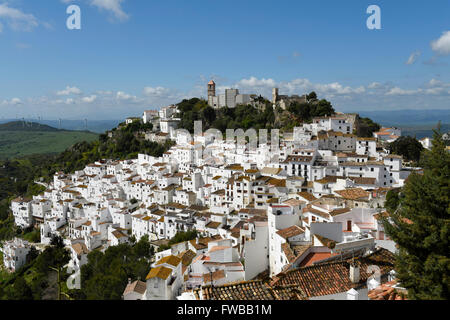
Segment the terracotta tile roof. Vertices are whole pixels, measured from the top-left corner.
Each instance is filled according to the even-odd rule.
[[[368,185],[375,185],[376,181],[376,178],[358,177],[349,177],[349,179],[353,181],[355,184]]]
[[[294,285],[272,287],[268,283],[258,280],[254,281],[246,281],[224,285],[211,287],[212,286],[205,286],[201,289],[195,290],[194,293],[198,300],[200,297],[200,290],[202,291],[204,301],[205,300],[305,300],[304,294],[298,286]]]
[[[197,250],[201,250],[207,248],[207,245],[201,243],[197,243],[195,239],[194,240],[190,240],[191,245]]]
[[[291,285],[289,286],[280,286],[270,287],[269,290],[273,296],[275,301],[276,300],[308,300],[303,292],[298,285]]]
[[[397,284],[397,280],[393,280],[384,284],[382,284],[376,288],[370,291],[369,290],[368,296],[370,300],[408,300],[407,297],[407,291],[405,290],[399,290],[393,287]]]
[[[293,206],[299,206],[303,204],[305,204],[305,202],[304,201],[291,198],[292,199],[289,199],[283,202],[285,204]]]
[[[337,208],[330,212],[331,217],[332,216],[335,216],[346,213],[351,211],[351,209],[349,208]]]
[[[327,259],[333,256],[331,253],[332,252],[311,252],[302,260],[299,266],[300,267],[310,266],[311,265],[320,263],[321,260]]]
[[[305,213],[309,212],[322,217],[326,219],[330,219],[330,215],[327,213],[320,210],[315,209],[310,205],[309,205],[303,209],[303,213]]]
[[[338,182],[337,181],[337,179],[345,179],[345,177],[341,176],[326,176],[321,179],[313,181],[321,184],[334,183]]]
[[[289,244],[289,243],[285,242],[287,243],[282,243],[281,246],[282,250],[286,257],[289,262],[290,263],[294,262],[296,257],[294,252],[291,248]]]
[[[169,277],[172,272],[172,269],[164,267],[165,266],[160,266],[150,270],[149,274],[147,275],[146,280],[148,280],[157,277],[161,279],[165,280]]]
[[[394,269],[394,255],[389,251],[385,249],[380,249],[368,256],[356,259],[360,264],[360,282],[355,284],[350,281],[349,274],[350,263],[347,261],[319,264],[292,270],[278,274],[274,279],[271,285],[298,285],[301,290],[305,293],[307,297],[315,297],[340,293],[345,292],[353,288],[361,288],[366,287],[367,280],[372,274],[367,272],[368,266],[373,265],[380,267],[382,276]]]
[[[302,228],[296,225],[293,225],[293,226],[277,231],[276,233],[285,239],[304,233],[305,230]]]
[[[196,254],[196,253],[191,250],[186,250],[188,251],[184,251],[179,254],[178,253],[178,258],[180,258],[183,265],[183,266],[187,266],[191,264],[192,260],[195,258]]]
[[[86,254],[88,253],[88,250],[85,244],[83,243],[76,243],[72,245],[72,247],[76,253],[77,255]]]
[[[273,185],[277,187],[286,187],[286,180],[282,179],[277,179],[273,178],[268,181],[269,186],[270,185]]]
[[[220,195],[224,196],[225,194],[225,190],[223,189],[219,189],[221,190],[218,190],[212,193],[214,195]]]
[[[206,226],[206,228],[209,228],[216,229],[222,224],[219,222],[214,222],[213,221],[209,222]]]
[[[278,174],[283,170],[280,168],[276,168],[266,167],[261,170],[262,175],[263,174],[274,175]]]
[[[121,232],[117,230],[115,231],[113,231],[112,234],[118,239],[125,237],[127,237],[126,235]]]
[[[318,199],[313,195],[311,193],[305,192],[298,192],[300,193],[296,193],[300,196],[305,199],[309,201],[313,201]]]
[[[226,277],[225,272],[224,270],[218,270],[212,273],[212,278],[213,282],[224,278]],[[205,273],[207,274],[203,274],[203,282],[206,283],[210,283],[211,281],[211,274]]]
[[[209,251],[210,252],[214,252],[223,250],[231,248],[230,246],[216,246],[212,247]]]
[[[176,256],[171,255],[169,256],[164,257],[155,263],[156,266],[166,263],[176,267],[176,265],[177,267],[182,260],[182,259]]]
[[[314,234],[315,237],[325,246],[331,249],[335,248],[336,242],[332,240],[325,237],[321,236],[317,234]]]
[[[142,281],[137,280],[133,282],[129,284],[128,284],[123,293],[123,295],[126,295],[130,293],[135,292],[141,294],[141,295],[145,293],[146,289],[146,283]]]
[[[224,168],[227,170],[239,171],[243,171],[245,169],[239,164],[231,164]]]
[[[376,219],[377,220],[378,220],[385,217],[389,217],[390,215],[387,211],[383,211],[385,212],[378,213],[372,216]]]
[[[361,188],[350,188],[342,190],[334,191],[341,196],[346,199],[355,200],[368,197],[370,193],[366,191]]]

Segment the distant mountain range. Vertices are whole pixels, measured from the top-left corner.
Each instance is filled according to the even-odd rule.
[[[402,129],[402,135],[407,136],[407,135],[421,139],[425,137],[433,137],[433,129],[436,128],[439,121],[441,122],[441,131],[445,133],[450,131],[450,110],[445,109],[441,110],[436,109],[432,110],[412,110],[391,110],[369,111],[363,111],[359,112],[361,117],[367,117],[383,126],[395,126]]]
[[[86,141],[90,142],[98,139],[98,134],[93,132],[72,130],[58,129],[44,124],[22,121],[14,121],[12,122],[0,124],[0,160],[10,158],[16,158],[36,154],[55,154],[63,151],[67,148],[78,142]]]
[[[440,120],[442,124],[450,124],[450,109],[444,109],[440,110],[436,109],[432,110],[391,110],[369,111],[359,111],[360,116],[365,117],[369,117],[374,121],[379,123],[385,126],[391,126],[395,125],[400,126],[423,125],[436,125]]]
[[[43,124],[31,122],[21,121],[12,121],[14,122],[3,123],[5,124],[0,124],[0,131],[23,131],[54,132],[61,131],[53,127]]]
[[[86,126],[86,122],[83,120],[61,120],[61,128],[60,125],[59,120],[41,120],[39,121],[36,119],[29,120],[25,119],[25,124],[30,122],[51,127],[55,130],[58,128],[65,130],[84,131],[89,131],[97,133],[103,133],[116,127],[121,122],[124,120],[93,120],[87,122],[87,129]],[[15,119],[0,119],[0,124],[11,123],[17,123],[24,128],[24,121]]]

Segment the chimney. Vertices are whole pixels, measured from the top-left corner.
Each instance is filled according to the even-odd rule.
[[[131,284],[131,278],[128,278],[128,284]]]
[[[356,290],[352,288],[353,289],[351,289],[345,293],[347,293],[347,300],[359,300],[359,294]]]
[[[350,263],[350,272],[349,270],[350,281],[353,283],[359,283],[360,281],[360,267],[358,262],[354,261]]]

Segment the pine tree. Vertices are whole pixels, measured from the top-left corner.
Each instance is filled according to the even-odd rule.
[[[402,286],[408,289],[408,298],[424,300],[433,299],[449,299],[450,269],[449,247],[450,227],[450,204],[449,199],[450,191],[449,187],[450,175],[450,154],[446,151],[444,142],[439,128],[434,133],[432,151],[424,151],[422,159],[423,174],[414,173],[409,176],[403,190],[398,209],[384,220],[385,231],[398,246],[399,250],[397,255],[395,271]]]

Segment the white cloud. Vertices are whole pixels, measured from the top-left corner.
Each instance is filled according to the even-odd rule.
[[[417,59],[421,54],[421,52],[420,51],[416,51],[412,53],[411,54],[406,62],[407,65],[411,65],[415,63]]]
[[[115,96],[116,102],[122,102],[135,103],[139,103],[143,100],[133,95],[128,94],[122,91],[118,91]]]
[[[4,20],[10,28],[16,31],[30,31],[35,27],[39,26],[39,21],[34,15],[25,13],[20,10],[15,8],[9,7],[8,3],[2,3],[0,6],[0,19]],[[0,23],[0,33],[3,28]]]
[[[428,84],[430,86],[438,86],[443,84],[442,81],[438,80],[433,78],[433,79],[430,80]]]
[[[59,91],[56,93],[58,96],[62,96],[67,95],[74,94],[78,95],[83,93],[82,92],[79,88],[75,87],[73,87],[67,86],[66,89]]]
[[[242,79],[235,85],[240,87],[255,88],[274,87],[276,82],[272,79],[268,79],[262,78],[264,79],[258,79],[255,77],[251,77],[248,79]]]
[[[167,88],[161,87],[145,87],[143,91],[143,94],[150,97],[161,97],[168,96],[171,94],[171,90]]]
[[[7,105],[11,106],[15,106],[23,104],[22,100],[19,98],[13,98],[10,100],[3,100],[1,104],[4,105],[9,106]]]
[[[129,19],[129,15],[123,11],[122,6],[122,2],[125,0],[92,0],[90,4],[97,7],[101,10],[104,10],[109,11],[118,19],[122,21]]]
[[[391,88],[386,94],[387,95],[412,95],[421,92],[421,89],[411,90],[407,90],[397,87],[393,87],[395,88]]]
[[[299,94],[308,93],[312,91],[316,91],[319,94],[331,96],[338,95],[354,94],[363,93],[366,89],[362,86],[356,87],[344,86],[338,82],[329,83],[327,84],[313,83],[307,79],[295,79],[285,82],[277,82],[273,79],[258,79],[255,77],[251,77],[248,79],[242,79],[233,86],[249,93],[256,93],[269,96],[272,88],[277,87],[279,88],[281,94]]]
[[[369,89],[377,89],[382,87],[383,86],[379,83],[377,82],[373,82],[371,83],[366,87]]]
[[[360,84],[351,86],[340,82],[322,83],[316,83],[306,79],[295,79],[287,81],[279,81],[269,78],[248,77],[232,83],[224,80],[219,82],[223,88],[235,87],[245,94],[260,94],[270,99],[272,87],[278,87],[281,95],[304,94],[315,90],[319,98],[329,99],[337,111],[389,110],[400,109],[450,108],[450,83],[435,77],[420,86],[412,87],[403,87],[399,84],[372,82],[365,85]],[[194,83],[192,88],[181,91],[160,86],[148,87],[143,88],[141,94],[136,96],[123,90],[97,90],[85,95],[78,88],[69,86],[64,90],[55,93],[51,95],[31,98],[21,97],[14,98],[0,102],[1,106],[6,106],[1,110],[4,117],[15,117],[19,104],[24,117],[28,114],[39,113],[47,117],[57,117],[79,119],[85,118],[108,119],[120,119],[131,116],[139,116],[143,110],[156,108],[178,102],[185,98],[206,96],[206,85],[198,86]]]
[[[92,103],[97,100],[97,96],[95,95],[89,95],[91,96],[84,97],[80,100],[82,100],[82,102],[87,103]]]
[[[11,98],[10,104],[14,105],[18,105],[22,104],[22,103],[21,99],[17,98],[13,98],[12,100]]]
[[[440,38],[431,42],[431,47],[433,51],[437,54],[442,55],[446,55],[450,54],[450,31],[444,31]]]

